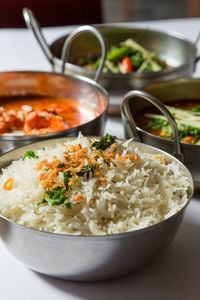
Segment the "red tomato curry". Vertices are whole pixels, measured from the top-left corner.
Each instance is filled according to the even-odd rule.
[[[94,111],[78,102],[71,99],[51,97],[15,97],[15,99],[11,98],[0,99],[0,134],[5,135],[9,134],[16,135],[33,135],[44,134],[68,129],[88,122],[94,119],[97,115]]]

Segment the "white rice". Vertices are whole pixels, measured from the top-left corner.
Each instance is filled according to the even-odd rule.
[[[40,171],[35,170],[37,162],[44,159],[52,161],[56,155],[58,159],[64,160],[63,152],[66,150],[62,144],[57,144],[53,147],[34,152],[40,157],[37,159],[32,159],[26,158],[15,161],[5,169],[3,169],[0,178],[0,213],[7,218],[29,227],[44,231],[64,234],[81,235],[101,235],[121,233],[135,230],[150,226],[166,219],[177,212],[186,204],[189,199],[191,191],[191,184],[178,163],[166,161],[163,155],[162,159],[157,159],[150,153],[141,153],[141,150],[136,148],[130,141],[122,142],[117,139],[117,150],[121,155],[139,153],[139,161],[132,163],[128,158],[125,165],[117,164],[117,166],[109,170],[106,165],[102,170],[108,184],[101,184],[96,176],[81,177],[68,193],[69,201],[77,194],[82,194],[86,197],[79,202],[72,205],[72,209],[67,209],[64,203],[58,206],[44,205],[37,205],[41,200],[44,194],[44,189],[39,181]],[[89,147],[89,140],[80,134],[77,140],[71,141],[66,140],[66,144],[80,144],[84,147]],[[13,188],[9,191],[3,190],[3,185],[10,177],[14,178]]]

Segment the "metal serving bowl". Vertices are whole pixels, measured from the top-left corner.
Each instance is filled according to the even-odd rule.
[[[164,221],[149,227],[131,232],[104,236],[76,236],[44,232],[26,227],[15,223],[0,215],[0,232],[2,239],[9,250],[13,255],[30,268],[40,273],[55,277],[72,280],[83,281],[92,281],[109,279],[121,276],[129,273],[143,266],[148,262],[156,258],[169,245],[176,233],[182,220],[188,203],[178,212]],[[24,153],[31,148],[33,152],[44,147],[52,147],[57,143],[67,142],[65,138],[43,141],[19,148],[9,152],[0,157],[0,170],[8,166],[12,161],[24,157]],[[190,200],[193,193],[193,183],[191,175],[185,166],[175,158],[168,154],[156,148],[136,142],[132,142],[133,146],[137,146],[139,150],[143,152],[163,154],[167,156],[170,160],[178,162],[184,173],[191,185],[191,190],[188,196]]]
[[[82,26],[73,31],[67,39],[66,56],[69,50],[72,39],[73,41],[80,33],[89,32],[96,35],[102,47],[102,62],[98,69],[94,80],[82,76],[76,75],[62,74],[50,72],[40,72],[30,71],[12,72],[0,73],[0,100],[3,98],[13,99],[21,97],[25,99],[28,96],[35,97],[40,96],[53,97],[62,97],[72,99],[87,107],[96,113],[97,117],[90,121],[81,125],[64,130],[47,134],[36,135],[12,136],[0,136],[0,154],[4,153],[11,149],[39,140],[51,138],[55,138],[61,136],[76,136],[80,130],[84,135],[103,135],[104,130],[108,105],[108,95],[104,88],[97,83],[102,70],[106,55],[106,48],[102,36],[96,29],[91,26]]]
[[[174,147],[173,142],[161,137],[152,134],[139,127],[135,124],[134,117],[139,114],[146,107],[148,107],[152,104],[156,106],[168,119],[172,124],[172,117],[168,110],[163,108],[165,103],[169,104],[174,101],[181,100],[185,101],[190,99],[195,100],[200,100],[200,79],[180,79],[180,80],[165,82],[152,85],[146,87],[141,91],[132,91],[125,95],[122,107],[122,115],[126,137],[134,137],[135,140],[142,141],[146,144],[152,145],[169,153],[173,154]],[[200,190],[200,172],[199,168],[200,162],[200,146],[197,145],[181,143],[181,151],[183,159],[182,160],[190,171],[194,179],[196,190]]]
[[[105,90],[97,83],[89,79],[76,75],[62,75],[54,73],[42,72],[16,72],[0,73],[0,100],[6,97],[14,99],[20,96],[26,100],[26,96],[43,96],[52,97],[50,96],[63,97],[73,99],[91,109],[97,113],[97,117],[90,121],[84,124],[61,131],[54,132],[48,134],[16,136],[12,135],[6,136],[0,135],[0,154],[4,153],[14,148],[39,140],[51,138],[55,138],[61,136],[76,136],[80,130],[83,134],[94,135],[103,135],[106,119],[106,113],[108,105],[108,96]]]
[[[199,35],[194,43],[185,39],[182,35],[161,32],[153,30],[130,27],[125,27],[117,24],[109,25],[104,24],[96,26],[106,41],[108,48],[121,42],[128,38],[132,38],[149,50],[157,52],[160,58],[166,61],[170,68],[159,72],[138,73],[134,72],[127,74],[121,74],[103,73],[99,82],[109,91],[110,95],[124,95],[124,93],[131,89],[138,89],[149,84],[166,80],[171,80],[186,77],[190,77],[195,69],[195,65],[198,60],[196,43],[198,43]],[[48,45],[41,31],[39,24],[34,15],[30,10],[24,9],[25,22],[32,31],[37,41],[41,47],[46,57],[52,66],[53,70],[60,70],[62,63],[61,57],[64,44],[67,36],[59,38],[50,45]],[[70,53],[70,59],[66,66],[66,71],[75,74],[80,74],[92,78],[94,77],[94,72],[78,66],[74,64],[80,57],[86,57],[90,54],[94,54],[95,56],[99,56],[101,52],[96,38],[90,34],[85,34],[76,39],[73,44]]]

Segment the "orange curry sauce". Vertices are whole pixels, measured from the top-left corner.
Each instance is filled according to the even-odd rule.
[[[68,129],[88,122],[94,119],[98,115],[89,108],[72,99],[48,97],[16,97],[14,98],[6,98],[0,100],[0,134],[5,135],[9,134],[16,135],[31,135],[44,134]]]

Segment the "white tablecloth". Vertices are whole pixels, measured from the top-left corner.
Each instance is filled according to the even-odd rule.
[[[92,283],[79,283],[55,279],[44,276],[30,270],[10,254],[0,239],[0,300],[31,300],[36,299],[51,300],[58,299],[56,300],[87,299],[91,300],[110,299],[134,299],[141,300],[145,299],[152,300],[200,300],[200,228],[200,195],[195,195],[186,211],[185,217],[181,227],[176,237],[169,248],[154,264],[143,270],[132,275],[116,280],[104,282]],[[30,32],[24,29],[0,29],[0,71],[19,70],[52,70]],[[169,20],[134,23],[138,27],[153,28],[159,30],[179,32],[192,41],[195,41],[200,29],[200,19],[180,19],[178,20]],[[106,127],[106,132],[116,135],[120,138],[124,137],[122,124],[119,117],[109,117]],[[52,28],[44,29],[44,33],[49,43],[67,33],[72,28],[66,27]],[[200,68],[198,65],[194,77],[200,76]],[[198,46],[200,50],[200,43]]]

